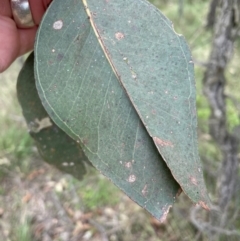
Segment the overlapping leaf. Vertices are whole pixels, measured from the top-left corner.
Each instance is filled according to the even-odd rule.
[[[195,96],[195,89],[193,75],[193,68],[189,50],[183,38],[174,32],[169,21],[155,8],[143,0],[121,0],[115,1],[97,0],[71,0],[67,1],[55,0],[46,14],[40,27],[35,48],[36,55],[35,70],[38,91],[44,106],[51,117],[63,130],[80,144],[89,160],[104,174],[108,177],[130,197],[159,219],[164,219],[169,208],[172,204],[179,189],[178,182],[187,195],[196,203],[200,203],[203,207],[208,208],[209,203],[204,184],[200,162],[197,150]]]
[[[197,144],[197,125],[195,101],[196,97],[195,88],[193,63],[189,49],[184,38],[174,32],[171,22],[165,17],[153,6],[145,0],[122,0],[116,1],[96,0],[83,0],[85,7],[93,28],[105,53],[114,71],[127,93],[137,111],[149,134],[153,139],[161,155],[166,162],[176,180],[177,180],[184,191],[194,202],[208,209],[209,201],[203,178],[201,164],[199,158]]]
[[[87,158],[79,145],[55,124],[50,118],[42,105],[37,92],[35,84],[33,67],[34,59],[33,54],[31,54],[24,65],[19,75],[17,85],[18,98],[22,108],[24,117],[25,117],[31,135],[34,139],[39,152],[45,161],[62,171],[70,174],[78,179],[82,179],[86,171],[85,163],[88,162]]]
[[[179,187],[157,150],[152,139],[148,134],[120,83],[111,68],[92,28],[82,2],[73,0],[67,1],[60,0],[53,2],[41,24],[35,49],[36,57],[35,68],[38,91],[46,109],[56,123],[82,146],[87,156],[94,166],[110,179],[130,197],[140,205],[144,207],[158,219],[165,218],[169,208],[173,203]]]

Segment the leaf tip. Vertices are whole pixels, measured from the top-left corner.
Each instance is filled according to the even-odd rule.
[[[196,204],[199,205],[203,208],[208,211],[210,211],[210,207],[208,206],[209,205],[204,202],[204,201],[200,201]]]
[[[172,205],[168,205],[170,206],[164,207],[162,216],[161,216],[159,220],[161,223],[165,222],[170,209],[171,207],[172,209]]]

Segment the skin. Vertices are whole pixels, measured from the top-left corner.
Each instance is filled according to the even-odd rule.
[[[37,25],[28,29],[21,29],[17,28],[16,24],[12,17],[11,5],[10,0],[0,0],[0,73],[7,69],[16,58],[28,52],[33,49],[36,32],[41,20],[44,13],[52,0],[29,0],[29,2],[34,22]]]

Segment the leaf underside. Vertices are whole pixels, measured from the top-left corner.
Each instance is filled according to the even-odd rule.
[[[132,199],[158,219],[163,220],[174,201],[180,186],[193,201],[207,208],[209,204],[203,179],[202,171],[197,149],[195,95],[193,67],[189,50],[183,38],[174,32],[169,21],[155,8],[143,0],[95,1],[55,0],[51,5],[42,21],[38,34],[35,47],[35,73],[37,88],[43,104],[48,113],[57,125],[76,141],[78,141],[85,154],[95,167],[110,179]]]
[[[35,142],[39,152],[45,161],[62,171],[70,174],[76,178],[81,180],[86,172],[85,163],[88,162],[87,158],[79,145],[55,124],[50,118],[42,105],[36,89],[34,77],[34,57],[32,53],[26,61],[18,77],[17,88],[18,99],[21,105],[23,112],[26,121],[31,135]]]
[[[93,28],[106,55],[116,75],[126,91],[140,118],[144,124],[149,134],[153,139],[157,148],[170,169],[174,177],[178,182],[186,194],[196,203],[198,203],[207,209],[210,204],[203,177],[201,164],[198,153],[197,136],[196,95],[195,87],[193,63],[190,51],[184,38],[175,33],[171,22],[156,9],[155,7],[144,0],[122,0],[118,1],[94,0],[83,0],[85,7]]]

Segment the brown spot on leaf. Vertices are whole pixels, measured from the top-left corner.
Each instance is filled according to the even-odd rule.
[[[118,32],[116,33],[115,34],[115,38],[118,40],[120,40],[124,38],[125,37],[123,33],[119,32]]]
[[[131,168],[132,167],[132,163],[130,162],[126,162],[125,165],[126,168]]]
[[[134,175],[130,175],[128,178],[128,182],[132,183],[136,181],[136,176]]]
[[[148,185],[146,184],[142,190],[142,193],[144,197],[146,196],[148,192],[147,189]]]
[[[159,146],[166,147],[166,146],[173,147],[173,145],[170,141],[166,141],[161,139],[157,137],[153,137],[154,142]]]
[[[85,145],[89,144],[88,143],[88,139],[84,138],[83,137],[82,143]]]
[[[156,115],[156,110],[154,109],[151,111],[152,115]]]
[[[60,61],[63,59],[64,55],[60,53],[57,55],[57,60]]]
[[[198,184],[198,183],[195,177],[191,176],[190,178],[190,182],[194,185],[197,186]]]

